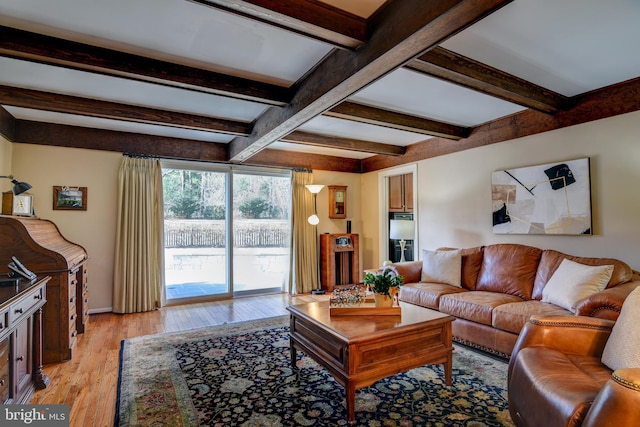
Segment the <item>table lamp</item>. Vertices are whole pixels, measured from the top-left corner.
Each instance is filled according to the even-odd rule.
[[[406,240],[413,240],[415,236],[415,225],[413,220],[390,220],[390,225],[389,238],[395,240],[399,240],[401,251],[401,258],[400,262],[405,262],[405,252]]]

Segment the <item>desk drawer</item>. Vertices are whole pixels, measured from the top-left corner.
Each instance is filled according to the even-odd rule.
[[[30,309],[31,309],[39,303],[44,299],[44,291],[43,287],[39,287],[31,291],[18,301],[10,306],[9,313],[9,322],[14,325],[17,322],[28,313]]]

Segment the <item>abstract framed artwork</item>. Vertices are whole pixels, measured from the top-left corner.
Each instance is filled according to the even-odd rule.
[[[574,160],[492,172],[492,193],[493,229],[495,234],[540,234],[563,235],[592,235],[590,180],[590,161],[588,157]]]

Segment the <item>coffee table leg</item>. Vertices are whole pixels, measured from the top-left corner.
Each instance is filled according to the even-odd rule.
[[[297,354],[296,348],[295,347],[293,343],[294,342],[290,340],[290,348],[291,366],[292,368],[296,368]]]
[[[351,424],[355,424],[355,386],[348,382],[345,388],[346,394],[346,404],[348,416],[348,420]]]
[[[450,351],[447,358],[447,360],[444,364],[445,381],[447,386],[451,386],[452,384],[452,354]]]

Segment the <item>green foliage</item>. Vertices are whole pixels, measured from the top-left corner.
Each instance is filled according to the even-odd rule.
[[[169,208],[175,217],[187,219],[191,219],[199,208],[197,200],[195,200],[191,197],[187,196],[180,196],[173,198],[170,203]]]
[[[252,198],[250,199],[246,199],[239,204],[238,208],[241,213],[243,217],[250,219],[257,219],[263,217],[269,210],[270,204],[266,200],[259,198]]]
[[[367,273],[364,278],[364,284],[368,285],[373,292],[391,297],[389,290],[391,288],[399,287],[403,285],[403,276],[399,275],[395,267],[391,266],[380,268],[377,273]]]
[[[221,220],[232,214],[233,218],[266,219],[286,219],[289,215],[291,192],[290,177],[281,177],[266,175],[238,173],[230,174],[223,172],[173,169],[163,169],[163,184],[165,208],[165,218],[202,219]],[[233,212],[227,212],[227,196],[226,191],[228,179],[233,179]]]

